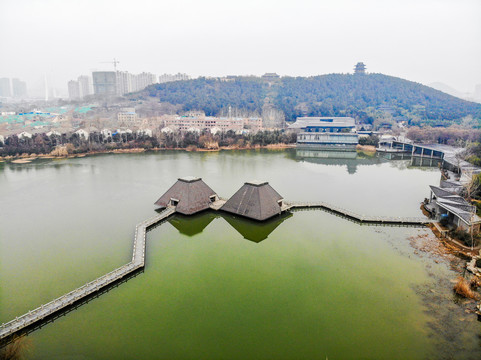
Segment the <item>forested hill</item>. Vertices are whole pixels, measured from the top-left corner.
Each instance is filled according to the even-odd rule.
[[[202,78],[191,80],[152,85],[142,92],[132,96],[141,98],[145,96],[157,97],[162,102],[182,105],[184,110],[204,110],[207,115],[217,115],[228,107],[261,113],[264,105],[268,104],[284,112],[287,120],[293,120],[298,116],[353,116],[369,120],[372,113],[381,106],[389,107],[393,116],[403,115],[419,122],[438,122],[444,120],[450,121],[460,119],[468,115],[481,119],[481,104],[473,103],[457,98],[421,84],[381,74],[354,75],[346,74],[331,74],[313,77],[283,77],[270,84],[262,79],[255,77],[237,77],[229,81]]]

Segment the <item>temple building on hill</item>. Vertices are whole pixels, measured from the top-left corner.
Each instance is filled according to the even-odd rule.
[[[355,65],[354,70],[354,74],[366,74],[366,67],[364,63],[363,62],[359,62]]]
[[[262,221],[282,213],[283,209],[283,197],[272,188],[268,182],[255,181],[251,181],[246,183],[220,208],[224,211],[256,220]]]
[[[175,207],[176,212],[186,215],[190,215],[205,210],[209,209],[211,204],[218,200],[217,194],[200,178],[189,176],[187,177],[179,178],[177,182],[155,202],[155,205],[163,208],[168,207]]]
[[[350,117],[298,117],[295,123],[290,125],[289,129],[298,132],[297,141],[297,148],[328,150],[354,151],[358,142],[358,136],[354,119]]]

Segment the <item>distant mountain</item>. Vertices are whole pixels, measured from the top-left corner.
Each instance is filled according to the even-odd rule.
[[[184,110],[204,110],[207,115],[217,115],[229,107],[260,113],[265,105],[284,111],[287,120],[294,120],[298,116],[353,116],[369,121],[370,115],[379,107],[391,109],[392,116],[401,115],[424,122],[438,122],[458,120],[468,115],[481,119],[481,104],[466,101],[427,86],[402,79],[381,74],[354,75],[346,74],[330,74],[311,77],[283,77],[279,79],[267,81],[257,77],[235,77],[227,79],[209,79],[205,78],[152,85],[142,92],[130,96],[134,98],[155,97],[161,102],[182,105]]]
[[[428,84],[428,86],[445,93],[456,97],[461,98],[463,97],[463,93],[462,93],[459,91],[448,85],[441,82],[436,82]]]
[[[446,84],[439,82],[433,82],[435,83],[428,84],[428,86],[453,96],[466,100],[470,101],[474,98],[474,94],[468,93],[463,93]]]

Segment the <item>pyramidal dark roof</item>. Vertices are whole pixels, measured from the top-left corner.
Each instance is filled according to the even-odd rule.
[[[216,193],[200,178],[189,176],[190,177],[179,178],[175,184],[154,203],[161,207],[174,206],[176,207],[176,211],[182,214],[189,215],[208,209],[212,201],[211,197],[213,196],[217,197]]]
[[[257,181],[251,181],[244,184],[220,209],[224,211],[257,220],[264,220],[276,215],[281,214],[281,205],[280,201],[284,198],[272,188],[267,182]]]

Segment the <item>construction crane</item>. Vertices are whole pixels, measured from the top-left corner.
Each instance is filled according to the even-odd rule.
[[[117,71],[117,64],[121,63],[114,58],[113,61],[107,62],[100,62],[103,63],[108,63],[112,64],[113,63],[114,65],[114,69],[116,73]]]

